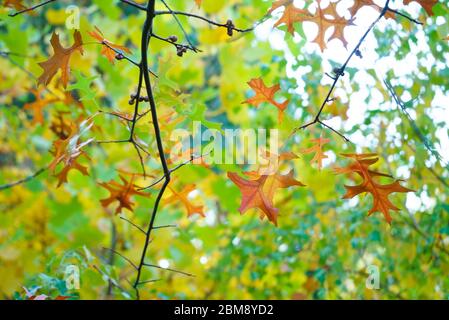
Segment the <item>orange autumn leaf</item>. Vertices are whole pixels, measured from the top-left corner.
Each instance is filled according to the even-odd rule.
[[[33,124],[37,124],[38,123],[42,125],[44,124],[44,114],[43,109],[49,104],[58,100],[54,98],[43,98],[42,95],[42,89],[30,89],[31,93],[35,96],[35,101],[27,103],[24,106],[24,110],[28,110],[33,112]]]
[[[56,114],[54,119],[53,119],[49,128],[57,137],[64,140],[68,138],[71,132],[71,123],[63,117],[70,112],[66,112],[58,111]]]
[[[133,211],[134,204],[131,200],[131,197],[135,195],[144,196],[148,195],[140,191],[138,186],[134,184],[133,180],[135,176],[133,175],[129,181],[120,174],[121,184],[113,180],[112,180],[107,183],[99,183],[100,186],[108,190],[110,193],[109,197],[100,201],[102,206],[105,208],[109,207],[112,203],[117,201],[118,205],[115,210],[115,214],[121,213],[123,208]]]
[[[283,6],[287,6],[293,3],[293,0],[277,0],[273,2],[271,7],[268,12],[271,13],[275,10]]]
[[[319,137],[321,138],[311,140],[311,141],[314,145],[311,147],[307,149],[305,149],[301,151],[303,154],[307,154],[314,153],[314,156],[310,163],[316,162],[319,170],[323,169],[322,168],[322,161],[327,158],[329,157],[324,153],[323,148],[324,145],[330,142],[330,139]]]
[[[274,3],[270,11],[271,12],[276,9],[282,6],[286,6],[285,7],[283,14],[279,20],[274,24],[274,27],[278,27],[280,25],[284,24],[287,26],[287,30],[290,34],[294,35],[294,24],[298,22],[302,22],[308,20],[306,19],[312,15],[308,11],[303,9],[299,9],[294,6],[293,1],[282,1],[282,0]]]
[[[87,157],[82,148],[93,141],[91,139],[85,142],[80,142],[80,137],[77,125],[74,123],[70,123],[70,132],[67,138],[58,140],[53,143],[54,150],[52,152],[54,158],[52,162],[50,163],[49,168],[53,173],[54,176],[58,178],[58,187],[67,182],[68,173],[73,169],[79,171],[84,175],[88,175],[87,168],[78,163],[79,157],[83,156]],[[63,169],[58,173],[56,173],[56,168],[59,164],[63,164]]]
[[[66,88],[69,80],[70,68],[69,64],[71,56],[75,51],[79,51],[83,55],[83,49],[82,47],[83,43],[82,39],[81,34],[77,29],[73,34],[74,43],[71,47],[67,48],[62,47],[59,39],[59,35],[54,32],[50,41],[54,51],[54,54],[47,61],[39,63],[39,66],[44,70],[42,75],[38,79],[38,84],[48,85],[59,69],[61,69],[62,74],[61,76],[61,80],[64,88]]]
[[[260,175],[254,172],[246,172],[245,174],[251,178],[247,179],[240,177],[237,173],[228,172],[228,177],[239,188],[242,195],[241,205],[239,209],[240,213],[243,214],[249,209],[254,208],[260,209],[270,222],[277,226],[277,221],[279,209],[274,207],[273,200],[276,191],[280,188],[287,188],[293,186],[303,186],[305,185],[295,179],[293,173],[292,169],[288,174],[284,175],[277,173],[270,175]],[[261,219],[263,219],[264,215],[261,215]]]
[[[95,30],[93,31],[88,32],[90,36],[94,38],[101,44],[102,44],[101,54],[107,58],[113,65],[116,57],[116,53],[113,49],[127,53],[131,53],[131,52],[127,47],[120,45],[115,44],[106,39],[101,31],[98,27],[95,27]]]
[[[188,216],[189,217],[193,216],[194,214],[198,214],[202,216],[202,217],[206,217],[203,210],[203,206],[196,206],[191,202],[189,198],[188,198],[190,193],[196,189],[196,187],[194,184],[190,184],[186,186],[185,186],[183,190],[179,192],[175,191],[174,189],[169,186],[169,188],[172,193],[170,197],[166,199],[165,203],[168,204],[175,203],[179,201],[185,206],[187,210]]]
[[[327,41],[334,39],[339,39],[343,44],[346,47],[348,43],[344,36],[344,31],[345,27],[349,26],[354,25],[352,18],[348,20],[345,18],[338,15],[336,7],[336,3],[331,3],[324,9],[321,8],[321,1],[317,1],[317,8],[316,12],[312,17],[307,19],[306,21],[314,22],[318,27],[318,33],[313,42],[317,43],[323,52],[326,47],[326,41],[325,37],[326,33],[330,28],[334,27],[334,31],[330,37]]]
[[[280,122],[282,120],[283,114],[289,103],[289,100],[279,103],[275,101],[275,94],[280,90],[280,86],[281,85],[277,84],[271,87],[267,87],[264,82],[261,78],[256,78],[258,79],[253,79],[248,82],[248,85],[254,90],[255,94],[254,96],[250,98],[242,103],[247,103],[257,107],[264,102],[269,103],[273,105],[277,108],[279,113],[278,118]]]
[[[354,17],[358,11],[362,8],[366,6],[371,7],[380,12],[384,9],[383,8],[375,3],[374,4],[374,0],[354,0],[354,2],[353,6],[349,8],[350,13],[352,17]],[[391,11],[387,11],[385,14],[386,19],[387,18],[394,19],[395,17],[395,13]]]
[[[202,0],[195,0],[196,5],[197,3],[198,8],[200,8],[202,3]]]
[[[395,180],[393,183],[382,185],[374,179],[379,176],[392,178],[393,176],[369,169],[370,166],[376,163],[379,159],[376,154],[343,154],[343,156],[355,160],[345,168],[336,168],[335,170],[337,174],[349,174],[354,173],[361,177],[362,181],[359,185],[351,186],[344,185],[347,191],[343,198],[344,199],[350,199],[362,193],[370,193],[373,197],[373,205],[367,215],[370,215],[376,212],[381,212],[384,216],[387,222],[391,224],[392,219],[389,213],[390,210],[399,211],[399,210],[389,199],[389,195],[397,192],[402,193],[413,192],[413,190],[404,187],[400,184],[400,180]]]
[[[438,3],[438,0],[404,0],[404,4],[407,5],[412,2],[416,2],[420,4],[425,10],[429,16],[433,16],[433,12],[432,8]]]
[[[3,6],[6,7],[14,8],[17,10],[21,10],[26,9],[26,7],[23,3],[23,0],[6,0],[4,1],[3,2]]]

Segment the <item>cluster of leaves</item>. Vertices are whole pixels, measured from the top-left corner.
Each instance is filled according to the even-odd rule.
[[[367,110],[366,120],[344,134],[367,137],[366,153],[328,131],[312,126],[303,131],[294,131],[315,116],[328,90],[320,81],[328,67],[316,53],[305,49],[308,37],[302,30],[309,22],[319,27],[314,40],[322,53],[333,38],[348,46],[345,32],[357,24],[357,16],[368,7],[375,18],[384,8],[372,0],[355,1],[343,16],[338,7],[346,2],[306,1],[305,8],[297,8],[293,1],[279,0],[272,3],[246,0],[206,1],[171,1],[178,10],[195,11],[216,21],[228,21],[218,28],[179,16],[186,33],[184,40],[170,13],[157,18],[157,31],[164,35],[153,39],[149,55],[162,135],[167,155],[175,146],[169,135],[178,128],[191,128],[198,119],[208,128],[278,128],[286,151],[274,156],[280,165],[268,174],[263,169],[230,165],[206,165],[199,156],[199,165],[183,165],[175,173],[157,218],[160,226],[178,224],[177,229],[161,228],[151,241],[151,260],[167,261],[198,276],[193,281],[161,270],[145,270],[146,279],[163,278],[167,285],[146,287],[143,297],[176,298],[247,298],[424,297],[443,296],[449,284],[439,276],[447,263],[447,190],[442,182],[446,168],[432,157],[406,121],[389,105]],[[148,98],[135,93],[139,69],[135,64],[143,19],[136,8],[110,6],[95,0],[81,22],[81,30],[66,32],[63,28],[64,6],[57,4],[32,13],[33,17],[7,17],[8,10],[1,11],[0,34],[1,67],[9,71],[2,75],[0,128],[4,142],[0,150],[1,183],[8,183],[42,166],[57,178],[57,185],[44,174],[1,194],[0,272],[3,276],[0,291],[6,296],[17,290],[17,278],[31,287],[40,281],[28,275],[55,272],[47,266],[52,254],[89,247],[97,258],[84,248],[80,254],[83,284],[80,297],[132,297],[126,283],[133,266],[101,247],[123,251],[131,260],[138,259],[143,236],[135,228],[148,222],[148,209],[154,206],[163,172],[157,165],[156,141],[150,125]],[[408,170],[409,183],[420,197],[430,196],[437,204],[428,209],[417,209],[415,215],[397,214],[397,223],[387,229],[378,219],[364,220],[362,216],[380,211],[389,225],[393,221],[390,212],[399,210],[389,199],[390,194],[411,192],[392,176],[402,176]],[[444,61],[445,38],[449,31],[436,26],[435,19],[448,13],[448,8],[435,0],[398,1],[398,11],[415,1],[430,17],[428,27],[432,53],[438,61]],[[431,90],[422,90],[429,80],[447,94],[447,68],[434,67],[419,79],[418,86],[398,83],[401,98],[420,97],[405,104],[408,111],[416,104],[432,106]],[[230,38],[235,24],[245,26],[259,19],[287,31],[285,41],[289,52],[278,51],[254,34]],[[417,41],[416,28],[396,12],[390,10],[383,15],[392,22],[384,33],[377,35],[380,56],[411,33],[410,41]],[[348,104],[360,89],[355,82],[342,84],[338,94],[325,101],[325,115],[342,120],[348,119]],[[364,290],[364,265],[378,263],[388,275],[384,290],[378,293]],[[423,107],[417,107],[413,118],[426,139],[435,144],[438,127]],[[343,188],[343,180],[326,169],[346,157],[352,162],[334,172],[346,175],[357,184]],[[376,89],[388,104],[392,97],[370,69]],[[235,215],[255,209],[273,224],[261,223],[252,217]],[[364,193],[372,195],[372,201],[346,202],[341,201]],[[24,1],[3,1],[4,7],[25,10]],[[182,157],[189,162],[202,150],[193,150]],[[386,134],[388,124],[399,125],[398,133]],[[378,101],[373,89],[366,99],[367,104]],[[26,297],[42,297],[35,288],[26,292]],[[287,76],[289,69],[302,70],[297,78]],[[144,106],[138,115],[133,111],[136,100]],[[42,296],[73,297],[62,289],[57,294]],[[414,270],[427,271],[426,277],[414,277]],[[347,68],[350,80],[355,80],[356,69]],[[389,174],[382,173],[370,166],[382,166]],[[68,46],[62,46],[59,35],[64,35]],[[202,53],[190,52],[200,45]],[[290,35],[303,35],[299,42]],[[289,55],[296,60],[286,63]]]

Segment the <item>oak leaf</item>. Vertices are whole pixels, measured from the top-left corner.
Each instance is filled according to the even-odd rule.
[[[92,31],[88,32],[90,36],[94,38],[101,44],[102,44],[101,54],[107,58],[112,64],[114,64],[116,57],[116,52],[113,50],[115,49],[119,51],[124,52],[129,54],[131,52],[127,47],[120,45],[115,44],[106,39],[103,34],[101,30],[97,27],[96,26],[94,31]]]
[[[25,104],[24,107],[25,110],[29,110],[33,112],[33,124],[37,124],[38,123],[42,125],[44,124],[44,114],[43,110],[47,105],[56,101],[58,100],[54,98],[50,98],[42,97],[42,91],[44,90],[37,88],[39,89],[30,89],[31,93],[35,96],[35,101],[31,102]]]
[[[434,16],[432,8],[438,3],[438,0],[404,0],[404,4],[407,5],[411,3],[412,2],[416,2],[420,4],[425,10],[429,16]]]
[[[362,8],[367,6],[373,8],[379,12],[380,12],[384,9],[383,8],[375,3],[374,4],[374,0],[354,0],[354,2],[353,6],[349,8],[350,14],[353,18],[355,16],[358,11]],[[394,19],[395,17],[395,13],[391,11],[387,11],[385,14],[386,19],[387,18]]]
[[[23,0],[6,0],[4,1],[3,2],[3,6],[6,7],[14,8],[19,11],[27,8],[26,7],[23,3]]]
[[[196,206],[191,202],[189,198],[188,198],[190,193],[196,189],[196,187],[194,184],[190,184],[186,186],[185,186],[183,190],[179,192],[175,191],[173,188],[169,187],[169,188],[172,193],[172,195],[168,198],[165,201],[166,204],[170,204],[179,201],[185,206],[187,210],[188,216],[189,217],[193,216],[194,214],[198,214],[202,216],[202,217],[206,217],[203,210],[203,206]]]
[[[281,103],[275,101],[275,94],[280,90],[280,86],[281,85],[277,84],[271,87],[267,87],[264,82],[261,78],[256,78],[258,79],[253,79],[248,82],[248,85],[254,90],[255,94],[254,96],[250,98],[242,103],[247,103],[257,107],[261,104],[265,102],[269,103],[275,106],[278,110],[278,120],[282,122],[283,114],[289,103],[289,99]]]
[[[399,210],[389,199],[389,195],[397,192],[402,193],[413,192],[413,190],[404,187],[400,184],[400,180],[396,180],[392,183],[383,185],[376,181],[375,178],[380,176],[392,178],[393,176],[369,169],[370,166],[376,163],[379,159],[376,154],[371,153],[367,154],[343,154],[343,156],[355,160],[345,168],[336,168],[335,171],[338,174],[349,174],[354,173],[361,177],[362,181],[359,185],[351,186],[344,185],[347,191],[343,198],[344,199],[350,199],[362,193],[370,193],[373,197],[373,205],[367,215],[370,215],[376,212],[381,212],[384,216],[388,224],[391,224],[392,219],[389,212],[390,210],[399,211]]]
[[[197,3],[198,8],[200,8],[202,3],[202,0],[195,0],[196,5]]]
[[[69,172],[74,169],[80,172],[84,175],[88,175],[87,168],[78,163],[79,158],[82,156],[88,157],[82,149],[94,140],[90,139],[84,142],[80,142],[81,135],[92,127],[93,123],[90,123],[90,119],[87,120],[82,122],[79,126],[73,122],[70,123],[70,129],[68,129],[68,135],[65,139],[61,138],[57,140],[53,143],[53,149],[52,153],[54,157],[53,161],[49,164],[49,170],[52,171],[54,176],[58,178],[58,187],[67,182],[67,177]],[[56,173],[56,169],[59,164],[63,164],[63,169],[58,173]]]
[[[242,195],[241,205],[239,209],[240,213],[243,214],[248,210],[252,208],[257,208],[262,211],[264,215],[261,215],[261,219],[266,216],[270,222],[277,226],[278,208],[275,208],[273,203],[275,192],[280,188],[287,188],[293,186],[305,186],[294,178],[293,169],[288,174],[283,175],[278,172],[271,175],[260,175],[255,172],[247,172],[244,174],[250,178],[248,180],[235,173],[228,172],[228,177],[239,188]]]
[[[327,158],[329,157],[324,153],[323,148],[324,145],[330,142],[330,139],[319,137],[321,138],[311,140],[311,141],[314,145],[312,147],[305,149],[301,151],[303,154],[307,154],[314,153],[314,158],[310,161],[311,163],[316,162],[319,170],[323,169],[322,168],[322,161]]]
[[[294,30],[295,32],[294,25],[295,23],[302,22],[307,20],[307,18],[311,16],[310,12],[304,9],[300,9],[295,7],[292,1],[279,1],[274,3],[272,9],[270,9],[270,12],[278,8],[278,7],[285,6],[283,14],[279,20],[274,24],[274,27],[278,27],[280,25],[284,24],[287,26],[287,30],[290,34],[294,35]]]
[[[283,6],[287,6],[293,3],[293,0],[277,0],[273,2],[271,7],[268,12],[271,13],[275,10]]]
[[[54,51],[53,55],[46,61],[39,63],[39,66],[44,70],[42,75],[38,79],[38,84],[48,85],[59,69],[61,69],[61,80],[64,88],[66,88],[69,80],[70,68],[69,64],[71,56],[74,52],[78,51],[83,55],[83,43],[82,39],[81,34],[77,29],[73,34],[74,43],[71,47],[67,48],[62,47],[59,39],[59,35],[54,32],[50,41]]]
[[[318,27],[318,33],[316,37],[313,42],[317,43],[323,52],[326,47],[326,41],[325,37],[326,31],[332,27],[334,27],[334,31],[330,37],[327,41],[334,39],[338,39],[342,41],[343,45],[346,47],[348,43],[344,36],[344,31],[345,27],[349,26],[354,25],[352,17],[348,20],[345,18],[338,15],[336,8],[336,3],[330,2],[328,6],[325,9],[321,8],[321,1],[317,1],[317,8],[315,14],[311,17],[306,19],[305,21],[314,22]]]
[[[123,208],[133,211],[134,204],[131,200],[131,197],[135,195],[144,196],[148,195],[140,191],[138,186],[134,184],[134,174],[129,181],[121,175],[120,176],[121,184],[113,180],[112,180],[107,183],[99,183],[100,186],[108,190],[110,193],[109,197],[100,201],[102,206],[105,208],[109,207],[113,202],[117,201],[119,204],[115,210],[115,214],[121,213]]]

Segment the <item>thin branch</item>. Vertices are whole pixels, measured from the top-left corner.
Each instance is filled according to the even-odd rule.
[[[429,239],[432,239],[432,236],[428,235],[425,231],[422,230],[417,222],[411,214],[409,213],[410,220],[406,219],[403,219],[404,222],[415,230],[418,234],[419,235],[427,241],[430,242]],[[449,250],[444,246],[439,243],[441,242],[436,242],[436,247],[444,253],[449,256]]]
[[[157,265],[150,264],[146,263],[142,264],[147,267],[154,268],[167,271],[184,275],[190,277],[196,277],[193,274],[178,270],[170,268],[164,268]]]
[[[189,37],[186,31],[183,26],[179,20],[177,16],[174,12],[168,5],[165,0],[161,0],[161,1],[167,9],[169,13],[170,14],[172,15],[179,27],[183,33],[187,41],[194,52],[198,52],[199,50],[194,46]],[[157,11],[153,10],[152,14],[154,19],[156,12]]]
[[[394,89],[390,83],[386,80],[384,80],[384,83],[397,106],[404,114],[409,122],[414,132],[423,144],[427,151],[443,164],[444,168],[448,165],[444,163],[441,155],[432,144],[426,137],[419,128],[414,121],[408,112],[404,104],[397,95]]]
[[[105,41],[104,41],[100,44],[104,45],[115,52],[121,59],[125,59],[126,60],[135,66],[140,68],[140,65],[132,59],[128,57],[125,53],[119,50],[118,50],[110,45]],[[157,78],[159,77],[150,69],[147,70],[151,73],[151,74]],[[119,58],[118,60],[120,60]],[[117,60],[117,57],[116,58]]]
[[[146,235],[146,232],[140,227],[136,224],[134,223],[130,220],[122,216],[120,216],[120,219],[127,222],[140,231],[145,235]]]
[[[359,40],[356,46],[351,52],[342,66],[335,71],[335,77],[330,77],[334,80],[325,98],[320,107],[318,112],[313,121],[294,129],[293,133],[292,135],[299,131],[307,128],[318,123],[323,124],[320,119],[320,117],[327,103],[332,100],[331,96],[339,80],[345,73],[346,68],[353,56],[357,53],[368,35],[376,25],[385,15],[389,7],[390,0],[387,0],[384,6],[377,19],[371,24],[363,35]],[[347,141],[344,135],[326,125],[325,126],[329,128]]]
[[[138,267],[128,258],[123,255],[117,251],[109,248],[103,247],[103,249],[108,250],[117,255],[126,261],[137,270]]]
[[[141,10],[145,10],[147,8],[143,5],[141,5],[132,1],[128,0],[119,0],[123,3],[131,6]]]
[[[26,12],[32,11],[40,7],[44,6],[48,4],[57,1],[55,0],[48,0],[41,3],[28,8],[24,9],[23,10],[12,13],[9,14],[10,17],[14,17],[18,15],[22,14]]]
[[[324,123],[323,121],[319,120],[318,119],[318,123],[325,127],[329,129],[338,135],[347,142],[350,143],[352,143],[353,142],[349,140],[346,136],[342,134],[338,131],[332,127]]]
[[[419,25],[423,25],[423,23],[418,20],[415,19],[405,14],[394,9],[388,8],[387,11],[394,13],[402,17],[407,19],[412,22]]]
[[[148,280],[139,282],[138,286],[143,285],[150,283],[153,283],[161,281],[161,279],[155,279],[153,280]]]
[[[164,226],[159,226],[153,227],[153,230],[161,229],[170,228],[176,228],[179,226],[175,225],[162,225]]]
[[[192,157],[187,161],[184,162],[169,170],[169,174],[171,174],[185,166],[193,161],[202,157],[203,156],[198,156],[200,157]],[[146,187],[143,187],[138,189],[139,191],[146,190],[150,189],[158,184],[163,180],[166,178],[167,174],[164,174],[164,175],[150,185]]]
[[[152,33],[152,37],[161,41],[168,43],[172,45],[177,49],[179,55],[180,52],[182,56],[182,51],[183,49],[190,50],[196,52],[200,52],[202,51],[189,45],[180,44],[176,42],[171,41],[170,38],[165,38]]]
[[[48,169],[48,165],[47,167],[42,168],[37,171],[31,175],[27,177],[22,179],[15,182],[0,186],[0,191],[1,191],[12,188],[19,185],[23,184],[32,180],[40,175]]]
[[[157,196],[150,218],[145,241],[137,271],[137,276],[133,287],[137,290],[145,263],[145,259],[149,244],[151,235],[159,207],[161,201],[167,187],[171,180],[170,171],[168,167],[164,152],[164,148],[162,140],[161,132],[157,113],[156,104],[152,90],[151,80],[148,72],[145,71],[148,69],[148,52],[149,44],[153,30],[153,26],[155,7],[155,0],[149,0],[146,9],[146,19],[142,30],[141,53],[141,74],[143,73],[144,80],[148,99],[149,99],[151,109],[152,123],[155,135],[160,161],[163,168],[165,179],[164,183]]]
[[[145,165],[143,157],[139,148],[135,142],[133,142],[134,149],[135,149],[137,153],[139,158],[142,171],[145,180],[146,176],[146,172]]]
[[[156,16],[161,15],[165,15],[169,14],[174,15],[180,15],[190,17],[204,21],[212,25],[229,29],[237,32],[244,33],[249,32],[254,30],[254,28],[253,27],[245,29],[236,28],[236,27],[227,22],[228,23],[219,23],[202,16],[190,13],[179,11],[156,11],[155,14]]]

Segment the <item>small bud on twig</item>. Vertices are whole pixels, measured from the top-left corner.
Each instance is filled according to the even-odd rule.
[[[178,37],[175,35],[171,35],[171,36],[167,38],[167,40],[173,43],[176,43],[178,41]]]
[[[228,36],[232,37],[233,35],[233,31],[235,27],[235,25],[234,25],[232,20],[227,20],[226,24],[227,30],[227,32]]]

